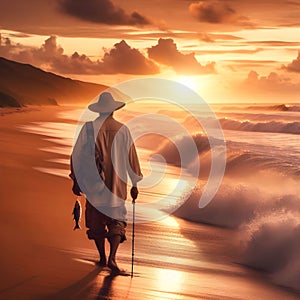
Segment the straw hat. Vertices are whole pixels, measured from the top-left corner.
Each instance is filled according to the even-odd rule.
[[[116,101],[111,94],[112,93],[106,92],[104,92],[99,96],[98,101],[99,102],[93,103],[88,106],[89,110],[94,111],[92,112],[107,113],[112,112],[121,108],[126,105],[125,104],[124,102]]]

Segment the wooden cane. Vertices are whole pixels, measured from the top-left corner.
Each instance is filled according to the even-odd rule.
[[[131,273],[131,277],[133,277],[134,261],[134,246],[135,230],[135,199],[132,199],[133,210],[132,217],[132,258]]]

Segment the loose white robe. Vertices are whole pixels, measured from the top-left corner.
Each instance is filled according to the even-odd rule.
[[[104,115],[99,117],[93,121],[95,144],[95,158],[98,163],[102,153],[103,160],[101,162],[103,176],[106,188],[95,198],[99,199],[87,199],[94,205],[116,207],[122,205],[119,199],[126,200],[127,196],[127,174],[128,174],[133,186],[136,186],[137,182],[143,178],[135,146],[129,130],[127,126],[117,121],[111,116]],[[72,154],[72,159],[81,147],[87,143],[86,123],[82,129],[79,135]],[[77,177],[72,168],[70,177]]]

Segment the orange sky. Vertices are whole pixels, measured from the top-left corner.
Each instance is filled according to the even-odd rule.
[[[112,85],[124,80],[141,77],[159,77],[177,80],[198,91],[200,95],[209,102],[299,102],[300,82],[300,58],[297,53],[300,49],[300,0],[255,1],[243,0],[199,1],[175,0],[48,0],[0,0],[0,28],[1,36],[0,55],[9,59],[32,64],[36,66],[68,77]]]

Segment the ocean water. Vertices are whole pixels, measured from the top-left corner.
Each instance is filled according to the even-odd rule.
[[[197,186],[188,199],[175,213],[175,215],[191,221],[223,227],[233,228],[240,233],[240,263],[268,272],[275,283],[300,290],[300,269],[299,265],[300,257],[300,189],[299,185],[300,173],[300,106],[293,105],[247,106],[232,106],[217,107],[215,111],[223,130],[226,142],[227,158],[225,174],[221,185],[212,202],[206,208],[198,209],[198,203],[205,184],[205,168],[209,168],[209,149],[205,147],[199,151],[199,157],[193,158],[204,161],[203,179],[200,175]],[[162,150],[169,161],[179,165],[178,158],[175,153],[169,152],[170,148],[166,146],[167,151]],[[206,138],[204,134],[197,134],[195,141],[201,145],[205,144]],[[193,174],[193,160],[187,168]],[[181,136],[181,143],[185,142]]]
[[[300,188],[299,184],[300,170],[300,105],[214,105],[212,108],[223,130],[225,141],[220,141],[220,145],[226,143],[226,167],[222,182],[212,201],[205,208],[199,209],[199,200],[207,181],[211,166],[211,151],[205,129],[214,126],[214,121],[195,105],[193,112],[181,111],[166,104],[150,105],[146,103],[139,107],[118,112],[117,118],[126,123],[136,140],[137,147],[145,179],[140,185],[140,201],[152,205],[153,210],[160,213],[151,211],[145,220],[161,216],[173,206],[175,216],[186,220],[220,227],[233,229],[238,237],[239,264],[266,271],[274,283],[295,289],[300,291]],[[45,139],[53,142],[55,146],[41,150],[70,156],[74,137],[78,129],[78,121],[82,116],[82,108],[59,113],[60,122],[52,123],[34,123],[21,127],[20,130],[45,135]],[[34,167],[42,172],[68,177],[68,158],[59,157],[51,161],[62,165],[59,169]],[[195,145],[197,152],[191,152],[191,140]],[[180,155],[183,153],[189,158],[183,163]],[[156,204],[162,196],[165,201]],[[200,161],[200,173],[197,166]],[[140,213],[147,214],[147,210]]]

